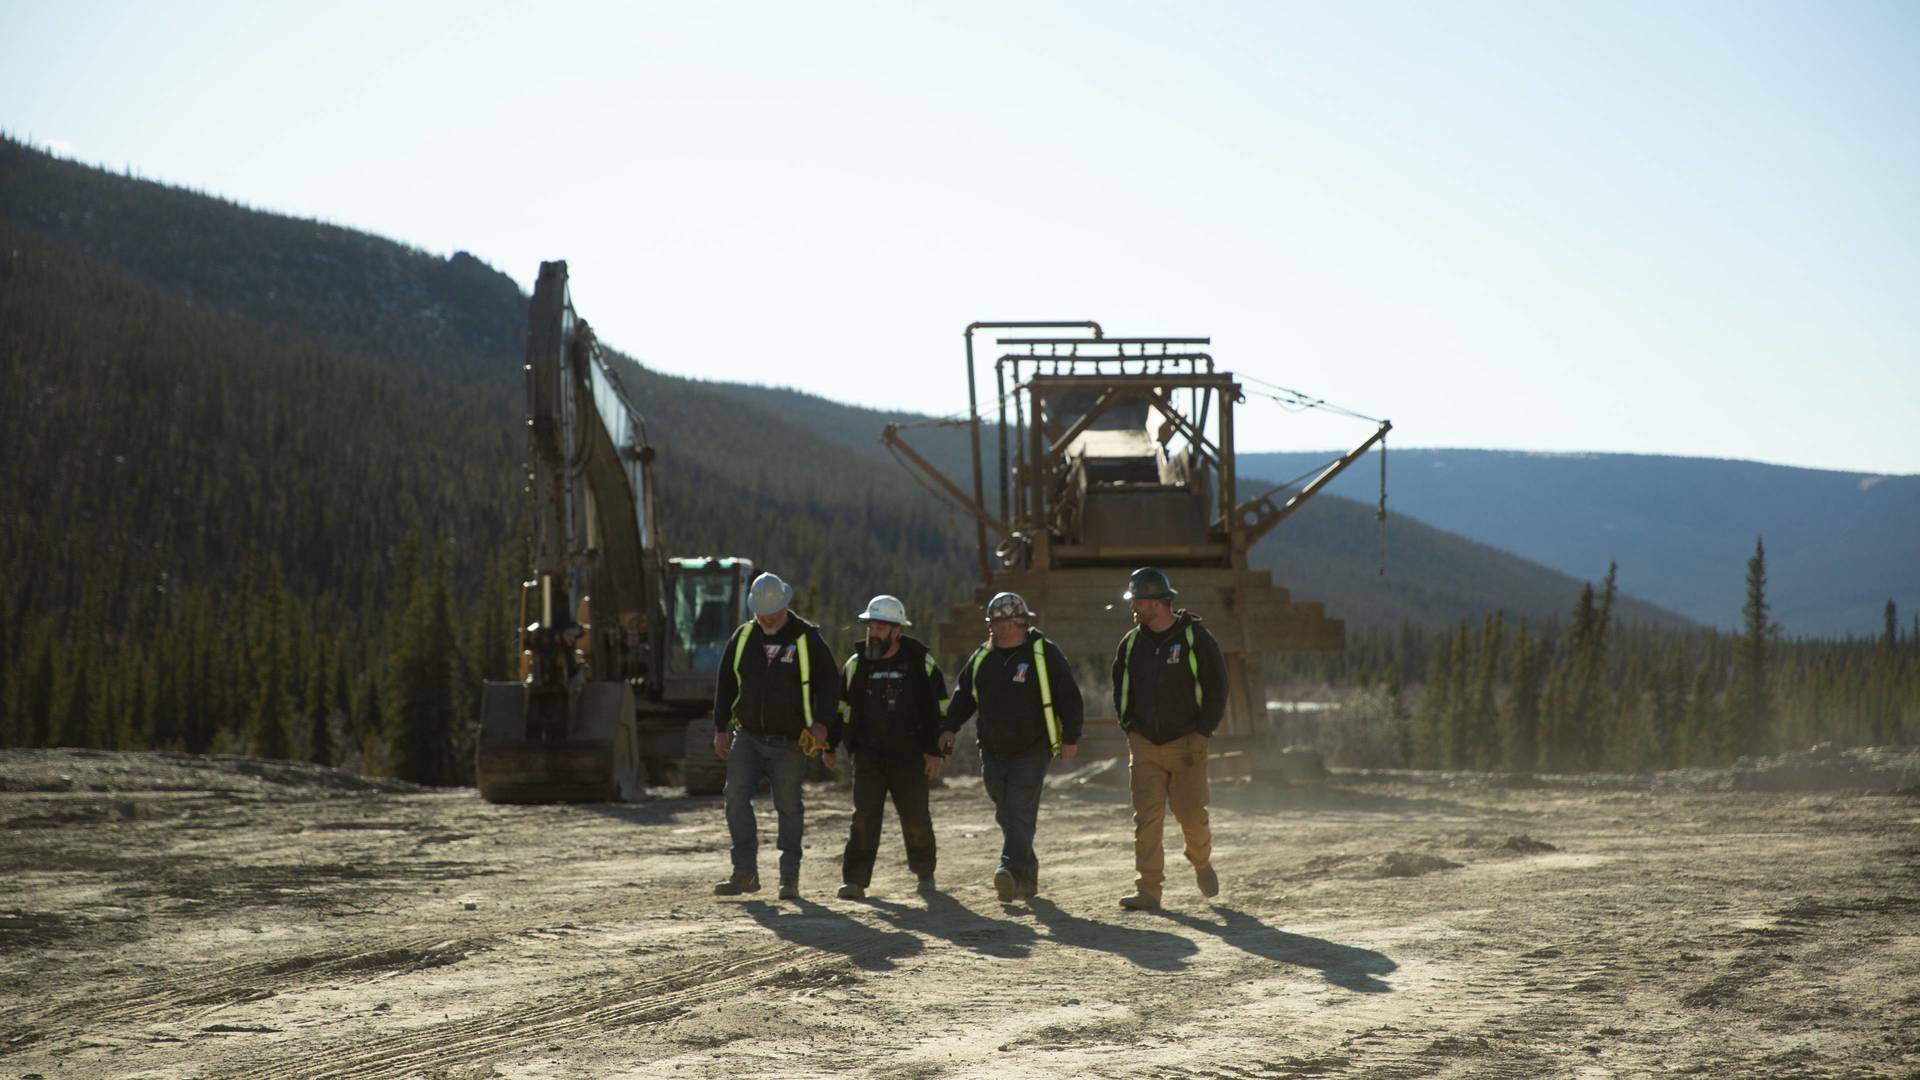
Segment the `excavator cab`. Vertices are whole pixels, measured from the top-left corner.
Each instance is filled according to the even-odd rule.
[[[745,596],[755,568],[752,560],[729,557],[680,557],[667,560],[667,595],[669,599],[669,623],[663,667],[663,699],[670,701],[696,702],[711,699],[715,677],[724,660],[725,647],[734,630],[749,617]]]

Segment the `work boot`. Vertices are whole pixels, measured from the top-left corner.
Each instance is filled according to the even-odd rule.
[[[797,878],[786,878],[781,881],[777,895],[779,900],[799,900],[801,896]]]
[[[1120,899],[1119,903],[1122,908],[1134,911],[1146,911],[1157,910],[1160,906],[1159,898],[1143,891],[1136,891],[1136,893]]]
[[[1220,890],[1219,880],[1217,874],[1210,864],[1195,868],[1196,880],[1199,890],[1204,897],[1211,898],[1217,896]]]
[[[934,876],[930,874],[922,874],[917,877],[916,891],[922,895],[932,895],[938,892]]]
[[[1020,891],[1015,879],[1009,870],[1003,867],[995,872],[993,880],[997,896],[1001,903],[1012,903]]]
[[[841,899],[852,900],[862,899],[866,896],[864,887],[856,884],[846,883],[839,887],[836,896]]]
[[[730,896],[758,892],[761,887],[756,873],[743,874],[735,873],[725,880],[716,884],[713,888],[713,894],[719,896]]]

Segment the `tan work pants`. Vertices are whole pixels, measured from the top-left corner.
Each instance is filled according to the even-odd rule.
[[[1185,856],[1195,868],[1209,865],[1211,853],[1207,767],[1208,739],[1195,733],[1162,745],[1155,745],[1137,733],[1129,732],[1131,789],[1134,812],[1137,887],[1142,894],[1159,898],[1164,880],[1164,820],[1169,803],[1185,837]]]

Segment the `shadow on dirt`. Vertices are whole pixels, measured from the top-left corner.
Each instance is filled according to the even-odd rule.
[[[761,900],[750,900],[738,906],[753,919],[782,939],[811,948],[844,955],[856,966],[865,971],[884,971],[894,969],[896,960],[920,953],[924,947],[919,937],[910,932],[878,930],[822,905],[806,900],[790,901],[777,905]]]
[[[1397,964],[1382,953],[1272,928],[1247,913],[1216,905],[1211,911],[1220,921],[1171,910],[1160,910],[1159,915],[1189,928],[1214,935],[1249,954],[1285,964],[1319,970],[1328,982],[1360,993],[1388,993],[1393,990],[1382,978],[1397,969]]]
[[[1028,956],[1039,934],[1028,924],[982,915],[942,892],[926,895],[926,908],[922,908],[869,898],[866,902],[880,917],[901,930],[940,938],[962,948],[997,958],[1016,959]]]
[[[1068,913],[1044,897],[1035,897],[1028,902],[1036,918],[1049,929],[1048,937],[1061,944],[1086,949],[1109,952],[1122,957],[1141,967],[1158,971],[1178,971],[1186,968],[1186,958],[1198,951],[1196,943],[1184,936],[1155,930],[1144,930],[1118,923],[1093,921]]]

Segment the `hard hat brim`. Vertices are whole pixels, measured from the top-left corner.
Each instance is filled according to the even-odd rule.
[[[910,628],[913,624],[908,620],[895,621],[881,618],[864,612],[856,616],[856,621],[867,622],[879,622],[883,624]]]

